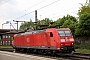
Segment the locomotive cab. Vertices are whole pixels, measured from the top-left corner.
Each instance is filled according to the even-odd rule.
[[[61,51],[64,52],[68,52],[72,53],[70,52],[75,51],[74,48],[74,39],[72,34],[69,28],[62,28],[57,30],[58,32],[59,38],[60,36],[61,47]]]

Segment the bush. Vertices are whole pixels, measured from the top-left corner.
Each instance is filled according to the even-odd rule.
[[[75,48],[78,49],[90,49],[90,44],[75,44]]]

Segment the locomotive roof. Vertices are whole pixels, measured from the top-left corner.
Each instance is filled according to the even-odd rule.
[[[38,30],[26,32],[17,34],[18,36],[22,35],[33,34],[41,33],[46,31],[46,29],[42,30]],[[54,28],[54,29],[58,30],[71,30],[68,28],[62,28],[58,29]],[[53,28],[47,28],[49,29],[53,29]]]
[[[18,35],[22,35],[33,34],[44,32],[47,31],[45,29],[43,30],[39,30],[26,32],[17,34]]]

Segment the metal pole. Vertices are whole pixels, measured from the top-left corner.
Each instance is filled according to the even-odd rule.
[[[18,31],[18,21],[16,21],[17,23],[17,33]]]
[[[5,23],[2,24],[2,28],[3,30],[3,26]]]
[[[37,22],[37,10],[35,10],[35,17],[36,27],[36,31],[38,27]]]
[[[2,25],[2,30],[3,28],[3,23]]]
[[[24,21],[16,21],[14,20],[12,21],[17,22],[17,33],[18,31],[18,22],[26,22]]]
[[[11,31],[11,21],[10,23],[10,33]]]

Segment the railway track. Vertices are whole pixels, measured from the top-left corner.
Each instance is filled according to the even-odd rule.
[[[90,60],[90,54],[88,53],[89,54],[83,53],[76,52],[74,53],[70,55],[71,54],[67,55],[63,55],[65,56],[69,59],[78,60]],[[78,55],[78,53],[79,53],[79,54]]]
[[[6,51],[13,52],[15,50],[12,48],[0,48],[1,51]]]
[[[26,54],[30,55],[28,54],[32,55],[37,56],[37,55],[41,57],[46,57],[59,60],[66,60],[64,59],[69,60],[90,60],[90,54],[89,53],[85,53],[75,52],[72,54],[67,54],[57,55],[53,56],[49,54],[44,54],[32,53],[23,53]],[[13,52],[13,49],[11,48],[2,48],[4,49],[0,49],[2,51],[6,51]],[[22,52],[21,54],[23,54]]]

